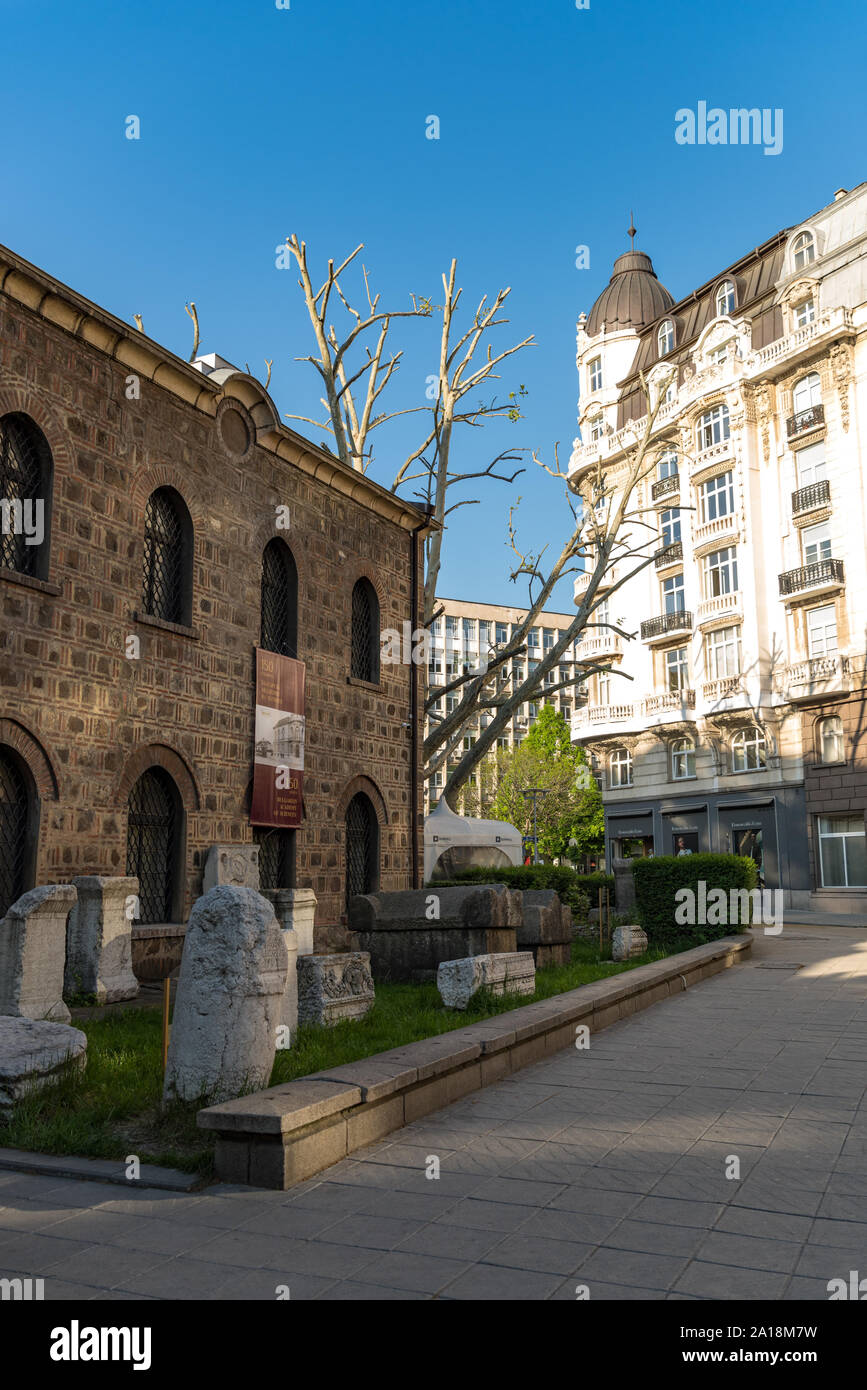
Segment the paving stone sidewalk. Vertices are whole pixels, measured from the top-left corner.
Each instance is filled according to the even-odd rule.
[[[827,1299],[827,1281],[867,1267],[867,930],[835,927],[787,927],[779,938],[756,935],[752,960],[592,1037],[589,1051],[567,1050],[409,1126],[286,1194],[217,1185],[195,1195],[0,1173],[0,1277],[43,1276],[46,1299],[273,1299],[287,1285],[292,1299],[354,1300],[451,1299],[574,1300],[577,1285],[588,1285],[591,1299]],[[740,1179],[725,1177],[732,1156],[740,1161]],[[425,1176],[432,1156],[440,1161],[439,1179]]]

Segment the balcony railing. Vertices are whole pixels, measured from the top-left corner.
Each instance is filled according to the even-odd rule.
[[[830,484],[828,480],[822,480],[792,492],[792,509],[793,515],[805,513],[830,503]]]
[[[656,616],[641,623],[641,638],[646,640],[662,636],[670,632],[675,632],[693,629],[693,615],[690,611],[681,610]]]
[[[787,423],[787,435],[789,439],[823,426],[825,421],[823,404],[817,404],[788,418]]]
[[[649,697],[645,701],[645,712],[648,716],[671,711],[680,711],[684,708],[694,709],[695,705],[695,691],[685,689],[681,691],[672,691]]]
[[[815,562],[806,566],[783,573],[779,575],[779,591],[781,596],[790,596],[820,586],[844,583],[844,566],[842,561],[834,558]]]
[[[682,541],[673,542],[656,553],[654,559],[656,568],[659,569],[682,560],[683,558],[683,545]]]
[[[653,483],[651,490],[651,495],[653,500],[672,494],[679,494],[680,488],[680,479],[679,474],[675,473],[658,480]]]

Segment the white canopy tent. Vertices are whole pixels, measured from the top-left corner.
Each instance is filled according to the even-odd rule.
[[[451,809],[443,797],[439,802],[434,812],[425,819],[424,836],[424,870],[426,882],[436,878],[448,878],[464,869],[476,867],[498,867],[523,864],[522,835],[513,825],[501,821],[460,816]]]

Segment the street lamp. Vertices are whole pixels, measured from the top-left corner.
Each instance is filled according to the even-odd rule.
[[[532,837],[533,845],[533,861],[536,866],[539,862],[538,847],[537,820],[537,797],[548,794],[550,789],[533,787],[522,791],[523,798],[532,798],[533,816],[533,833]]]

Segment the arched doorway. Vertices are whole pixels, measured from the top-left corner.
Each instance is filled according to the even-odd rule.
[[[352,896],[376,891],[379,880],[379,826],[375,810],[371,801],[362,791],[352,797],[347,807],[345,819],[346,833],[345,894],[347,908]]]
[[[30,886],[29,879],[28,829],[30,828],[33,799],[28,772],[19,757],[7,745],[0,745],[0,918],[4,917],[9,908]]]
[[[139,879],[140,924],[172,922],[178,914],[179,880],[183,817],[179,794],[172,778],[162,767],[151,767],[140,776],[131,789],[128,803],[127,874]]]

